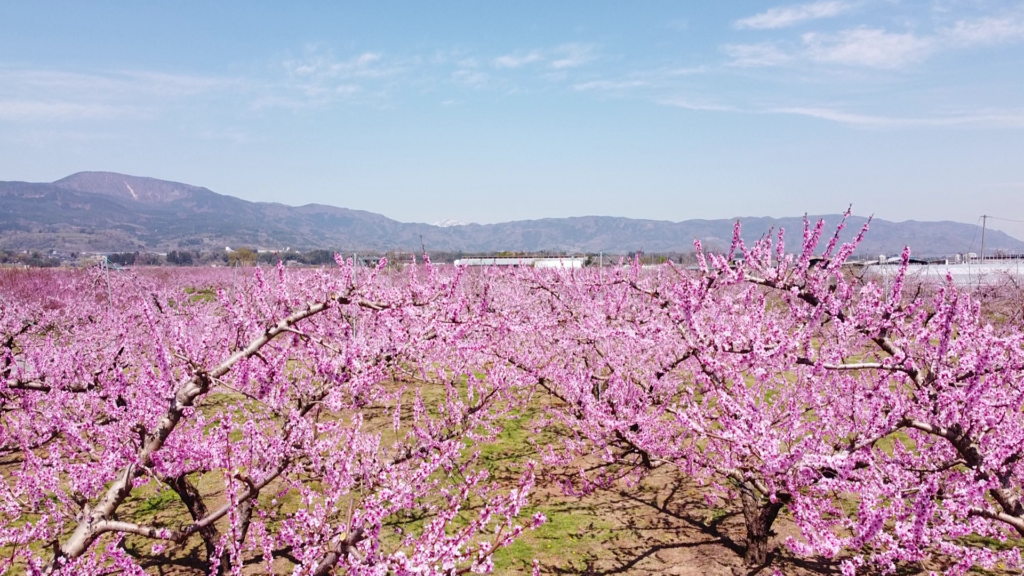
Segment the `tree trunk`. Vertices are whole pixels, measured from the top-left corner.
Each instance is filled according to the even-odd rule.
[[[183,473],[177,477],[164,479],[165,483],[175,491],[188,510],[194,522],[201,520],[208,514],[208,509],[198,489],[187,478]],[[202,528],[198,532],[204,543],[206,554],[207,562],[211,562],[216,556],[216,548],[220,538],[220,535],[215,525],[211,524]]]
[[[744,557],[745,563],[749,566],[762,566],[767,563],[770,550],[769,540],[772,534],[771,528],[776,518],[788,499],[788,495],[778,494],[775,503],[761,500],[751,482],[742,482],[740,486],[740,492],[747,537],[747,545]]]
[[[207,516],[209,512],[204,500],[195,485],[193,485],[184,474],[176,477],[164,479],[165,483],[173,489],[186,506],[194,521],[198,522]],[[245,541],[250,524],[256,498],[255,496],[239,504],[237,512],[239,517],[238,544]],[[221,537],[220,532],[211,524],[202,528],[198,532],[204,542],[208,566],[216,557],[216,549]],[[232,567],[230,550],[225,549],[221,555],[217,575],[222,576],[229,573]]]
[[[235,544],[241,546],[245,539],[251,522],[251,518],[256,498],[256,496],[243,502],[239,505],[237,510],[238,518],[238,537]],[[232,568],[231,553],[226,547],[221,556],[221,560],[219,565],[220,575],[224,575],[230,572]]]

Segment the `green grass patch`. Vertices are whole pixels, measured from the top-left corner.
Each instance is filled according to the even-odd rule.
[[[534,558],[538,559],[547,567],[557,566],[560,570],[579,571],[586,569],[588,563],[598,556],[599,549],[613,537],[612,526],[598,514],[595,509],[581,503],[566,502],[539,506],[522,511],[524,523],[537,511],[544,513],[549,520],[536,530],[527,532],[510,546],[497,552],[494,556],[496,571],[500,574],[529,573]]]

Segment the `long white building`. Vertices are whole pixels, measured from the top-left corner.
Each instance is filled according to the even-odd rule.
[[[581,268],[585,266],[586,262],[586,258],[573,257],[559,258],[525,258],[505,257],[503,258],[472,258],[458,259],[453,263],[457,266],[488,266],[511,267],[556,268],[568,269],[571,268]]]
[[[1024,262],[1020,259],[1006,260],[987,260],[983,263],[975,262],[955,264],[909,264],[907,271],[907,278],[940,282],[945,282],[948,274],[957,286],[965,287],[997,285],[1007,281],[1008,277],[1022,278],[1024,271]],[[900,267],[898,261],[893,260],[884,264],[873,264],[866,267],[865,274],[890,280],[898,271]]]

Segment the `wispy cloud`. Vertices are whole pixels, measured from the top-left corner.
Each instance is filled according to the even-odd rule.
[[[153,70],[112,70],[89,72],[42,70],[0,64],[0,122],[31,122],[83,120],[99,118],[138,117],[158,118],[172,110],[184,111],[216,102],[232,102],[233,107],[243,112],[266,112],[275,108],[296,111],[325,109],[341,103],[386,107],[404,95],[426,93],[453,86],[476,89],[504,88],[513,91],[530,90],[531,84],[558,82],[570,86],[584,82],[574,71],[597,58],[595,44],[565,43],[498,55],[472,52],[465,49],[437,50],[424,54],[392,55],[375,49],[340,54],[327,44],[309,44],[270,62],[270,74],[233,77],[171,74]],[[511,72],[530,67],[529,74]]]
[[[247,131],[231,128],[226,129],[211,129],[203,131],[200,135],[203,139],[210,140],[224,140],[239,144],[245,144],[257,142],[265,142],[267,138],[254,135]]]
[[[535,62],[539,62],[545,59],[541,52],[537,50],[534,50],[524,53],[507,54],[493,59],[493,65],[497,68],[518,68]]]
[[[382,57],[381,53],[367,52],[344,59],[336,59],[329,50],[324,50],[314,46],[309,46],[302,57],[298,58],[285,60],[282,64],[287,73],[293,76],[303,78],[376,78],[393,75],[397,73],[400,69],[393,66],[382,66]]]
[[[139,111],[135,108],[103,104],[62,101],[5,100],[0,100],[0,121],[21,122],[58,121],[104,119],[138,115]]]
[[[587,44],[565,44],[558,47],[554,50],[555,58],[551,61],[550,66],[555,69],[563,69],[581,66],[595,59],[594,46]]]
[[[489,74],[473,69],[462,69],[452,72],[451,77],[454,82],[461,85],[473,88],[485,88],[491,86],[493,82]]]
[[[728,112],[746,114],[776,114],[802,116],[859,128],[899,129],[904,128],[962,128],[966,129],[985,128],[1019,129],[1024,127],[1024,109],[997,110],[989,109],[968,110],[951,113],[916,116],[899,116],[856,113],[834,108],[815,106],[744,107],[704,100],[699,100],[683,97],[675,97],[657,100],[662,105],[698,111]]]
[[[762,112],[807,116],[813,118],[857,126],[906,126],[912,124],[908,119],[850,113],[832,109],[812,107],[791,107],[770,109]]]
[[[1024,40],[1024,15],[1017,14],[1000,17],[988,17],[959,20],[950,28],[944,31],[944,35],[954,42],[965,45],[988,44]]]
[[[924,59],[936,48],[932,38],[917,36],[911,33],[890,33],[882,29],[856,28],[835,34],[807,33],[801,36],[808,57],[814,61],[881,68],[898,68]]]
[[[72,73],[63,71],[30,69],[0,66],[0,93],[58,93],[66,97],[116,100],[142,96],[168,98],[189,96],[232,88],[240,83],[239,79],[192,75],[180,75],[146,71],[118,70],[89,73]]]
[[[789,63],[814,62],[886,69],[900,68],[923,60],[939,48],[934,37],[916,35],[912,33],[892,33],[881,29],[865,28],[856,28],[841,31],[833,34],[812,32],[801,35],[799,43],[780,44],[775,42],[724,45],[722,49],[731,59],[728,65],[742,67],[778,66]]]
[[[863,26],[839,31],[834,33],[808,32],[799,36],[799,41],[779,41],[743,44],[725,44],[721,49],[732,59],[729,65],[742,67],[765,66],[776,66],[788,63],[814,62],[887,69],[897,69],[919,62],[940,51],[958,47],[1024,41],[1024,10],[1015,13],[957,20],[952,26],[922,33],[916,31],[898,32]],[[852,8],[852,3],[831,1],[775,8],[735,23],[737,28],[779,28],[810,19],[838,15]]]
[[[758,43],[754,44],[730,44],[723,46],[723,50],[732,60],[729,64],[733,66],[744,67],[767,66],[776,66],[792,60],[793,56],[782,50],[774,43]]]
[[[764,12],[736,21],[734,27],[740,29],[774,29],[787,27],[811,20],[834,17],[849,11],[854,5],[848,2],[829,0],[797,5],[785,6],[772,8]]]
[[[688,99],[686,98],[676,97],[658,100],[658,104],[698,111],[738,112],[744,111],[736,107],[712,102]]]
[[[602,80],[596,80],[574,84],[573,89],[580,91],[620,91],[632,88],[647,86],[650,83],[640,80],[622,81]]]
[[[537,49],[526,51],[521,50],[494,58],[491,64],[496,68],[519,68],[536,63],[544,63],[547,67],[557,70],[579,67],[595,59],[594,46],[589,44],[570,43],[543,50]]]
[[[664,75],[669,76],[685,76],[705,73],[708,69],[708,66],[701,65],[701,66],[681,68],[671,68],[663,71]]]
[[[159,107],[194,98],[234,90],[241,84],[238,79],[125,70],[82,73],[0,66],[0,120],[11,122],[62,122],[111,118],[124,118],[152,116]]]
[[[1020,128],[1024,127],[1024,111],[1018,110],[984,110],[954,114],[916,117],[901,117],[850,113],[834,109],[815,107],[785,107],[764,110],[761,112],[800,115],[854,126],[890,128],[913,127],[933,127]]]
[[[254,100],[251,107],[257,110],[278,107],[296,110],[323,108],[339,101],[354,101],[371,102],[376,106],[382,105],[384,95],[389,87],[403,83],[410,69],[418,67],[420,58],[388,58],[382,52],[366,51],[344,57],[338,57],[331,48],[320,45],[308,45],[303,48],[301,55],[281,60],[279,65],[284,75],[264,87],[264,94]]]
[[[629,92],[641,92],[648,95],[664,94],[690,82],[689,77],[707,72],[708,68],[704,66],[696,67],[666,67],[630,72],[617,77],[604,77],[591,74],[575,80],[571,85],[574,90],[582,92],[623,94]]]
[[[124,70],[116,73],[121,82],[119,88],[123,88],[130,84],[130,90],[151,95],[156,93],[165,98],[180,98],[238,89],[245,83],[243,79],[207,76],[171,74],[161,72]]]

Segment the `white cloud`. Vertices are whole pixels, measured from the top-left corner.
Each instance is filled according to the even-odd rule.
[[[659,104],[698,111],[744,112],[732,106],[708,102],[696,101],[684,98],[671,98],[669,99],[663,99],[658,101]]]
[[[353,95],[362,90],[361,86],[353,84],[341,84],[334,87],[334,93],[341,95]]]
[[[772,8],[762,13],[736,21],[733,25],[739,29],[774,29],[786,27],[810,20],[833,17],[837,16],[851,9],[853,5],[847,2],[829,0],[797,5],[778,7]]]
[[[55,146],[63,146],[72,145],[73,149],[80,149],[83,144],[93,145],[97,142],[123,140],[125,135],[118,133],[98,130],[93,127],[86,130],[75,130],[63,126],[42,128],[37,125],[21,129],[5,130],[0,134],[0,140],[18,143],[34,147],[51,149]]]
[[[988,17],[957,21],[953,27],[944,31],[946,36],[954,42],[965,45],[984,44],[993,44],[1024,39],[1024,17],[1018,16]]]
[[[244,82],[238,79],[204,76],[170,74],[157,72],[141,71],[129,71],[118,71],[116,75],[121,79],[121,88],[126,84],[131,84],[136,91],[151,94],[158,94],[164,97],[186,97],[225,90],[239,88]]]
[[[455,70],[451,75],[452,80],[459,84],[474,88],[483,88],[488,87],[491,83],[491,79],[488,74],[478,71],[470,69]]]
[[[734,44],[726,45],[722,48],[732,59],[729,65],[743,67],[766,66],[776,66],[790,61],[792,56],[782,51],[774,43],[758,43],[756,44]]]
[[[683,76],[706,73],[707,69],[707,66],[701,66],[686,68],[675,68],[667,70],[663,73],[667,76]]]
[[[781,108],[769,110],[768,112],[798,115],[858,126],[890,126],[898,123],[902,125],[907,123],[903,120],[893,118],[849,113],[825,108],[803,107],[792,107],[790,108]]]
[[[244,82],[239,79],[159,73],[144,71],[108,71],[93,73],[79,73],[0,66],[0,121],[19,122],[41,122],[140,117],[152,116],[159,108],[202,96],[232,91],[243,87]]]
[[[265,142],[266,138],[253,135],[252,133],[242,130],[230,128],[228,129],[210,129],[201,133],[200,137],[207,140],[225,140],[233,142],[237,144],[245,144],[257,142]]]
[[[771,107],[757,107],[743,108],[721,103],[689,99],[684,97],[657,100],[659,104],[698,111],[730,112],[745,114],[779,114],[803,116],[860,128],[898,129],[915,128],[952,128],[975,129],[985,128],[1004,129],[1024,129],[1024,109],[987,109],[965,110],[950,113],[911,117],[878,115],[854,113],[833,108],[809,106]]]
[[[7,93],[58,93],[65,97],[114,100],[145,96],[150,97],[184,97],[236,87],[242,83],[238,79],[189,75],[180,75],[142,71],[125,70],[96,73],[71,73],[60,71],[26,69],[0,66],[0,94]]]
[[[284,60],[279,64],[284,71],[284,76],[265,87],[265,93],[252,104],[254,109],[277,107],[293,109],[311,109],[322,108],[341,100],[350,100],[361,95],[364,103],[372,100],[374,105],[380,105],[389,88],[403,81],[409,69],[414,68],[418,60],[389,58],[378,52],[367,51],[344,58],[337,58],[331,49],[316,45],[305,46],[301,56]]]
[[[598,80],[575,84],[573,87],[576,91],[619,91],[648,85],[648,83],[640,80],[624,81]]]
[[[496,68],[518,68],[534,62],[538,62],[544,59],[543,55],[538,50],[534,50],[527,53],[510,54],[501,56],[494,59],[493,64]]]
[[[126,107],[104,104],[61,101],[7,100],[0,100],[0,121],[24,122],[105,119],[139,115],[139,110],[131,107]]]
[[[288,75],[298,78],[319,79],[348,78],[378,78],[386,76],[392,76],[400,72],[401,68],[396,66],[380,65],[383,59],[380,53],[367,52],[345,59],[336,59],[330,51],[322,50],[316,47],[307,47],[306,52],[302,58],[286,60],[282,63]]]
[[[730,65],[743,67],[762,66],[775,66],[791,62],[814,62],[887,69],[897,69],[924,60],[936,52],[958,47],[1024,41],[1024,11],[1016,14],[957,20],[952,26],[925,34],[910,32],[890,32],[880,28],[861,27],[843,30],[835,33],[809,32],[802,34],[799,42],[767,42],[747,44],[729,44],[722,47],[723,51],[732,58]],[[738,27],[755,28],[780,28],[784,22],[795,22],[809,14],[824,14],[849,8],[852,4],[840,2],[818,2],[811,4],[774,9],[736,23]]]
[[[563,69],[577,67],[587,63],[594,59],[593,50],[592,46],[584,44],[565,44],[555,49],[556,59],[551,62],[550,67],[557,69]]]
[[[827,108],[813,107],[789,107],[765,110],[764,112],[799,115],[851,125],[865,127],[888,127],[892,128],[909,127],[957,127],[1024,128],[1024,111],[982,110],[954,114],[919,117],[901,117],[855,114]]]
[[[593,45],[571,43],[562,45],[546,50],[532,50],[527,52],[521,51],[500,56],[494,59],[492,63],[495,68],[519,68],[531,64],[541,62],[548,62],[549,67],[558,70],[577,67],[594,60]]]
[[[801,36],[806,52],[806,56],[814,61],[881,68],[898,68],[924,59],[936,48],[935,43],[931,38],[917,36],[911,33],[889,33],[882,29],[858,28],[840,32],[836,34],[808,33]]]

